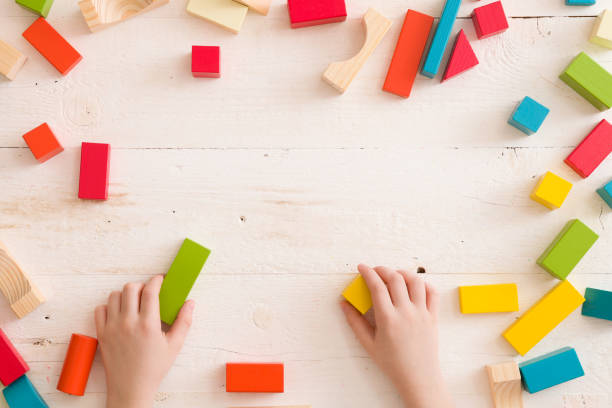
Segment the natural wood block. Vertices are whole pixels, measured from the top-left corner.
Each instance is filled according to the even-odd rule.
[[[292,28],[298,28],[330,23],[340,22],[346,20],[347,15],[345,3],[345,0],[287,0],[287,5]]]
[[[344,290],[341,295],[361,313],[364,314],[372,307],[372,301],[370,292],[362,276],[358,275]]]
[[[519,367],[515,361],[486,366],[493,403],[494,408],[523,408],[521,377]]]
[[[570,64],[560,76],[560,79],[582,96],[600,111],[604,111],[612,107],[612,75],[582,51]]]
[[[51,7],[53,4],[53,0],[15,0],[17,4],[18,4],[34,13],[46,18],[47,17]]]
[[[461,2],[461,0],[446,0],[443,11],[437,26],[423,65],[421,70],[421,74],[429,78],[433,78],[438,73],[447,45]]]
[[[362,20],[366,31],[366,38],[363,47],[355,56],[348,60],[330,64],[323,74],[323,80],[340,92],[344,93],[365,62],[380,42],[391,26],[392,22],[371,7],[364,15]]]
[[[271,3],[272,0],[234,0],[246,6],[250,9],[260,14],[264,15],[268,14]]]
[[[22,318],[37,308],[40,304],[44,303],[45,299],[38,289],[34,286],[28,277],[11,256],[5,246],[0,241],[0,291],[6,297],[11,308],[18,318]]]
[[[521,363],[519,367],[523,383],[526,389],[530,393],[534,393],[557,385],[585,375],[585,374],[575,350],[570,347],[565,347],[560,349]]]
[[[603,11],[596,21],[593,28],[589,41],[594,44],[604,47],[608,48],[612,48],[612,10],[608,9]]]
[[[486,38],[503,32],[509,28],[507,20],[501,1],[497,1],[474,9],[472,14],[472,18],[478,39]]]
[[[582,177],[586,178],[605,160],[612,150],[612,125],[603,118],[599,123],[583,140],[570,154],[564,161],[568,165]]]
[[[226,392],[256,392],[279,393],[284,392],[284,365],[281,363],[226,363]]]
[[[441,82],[443,82],[450,78],[455,76],[476,66],[479,62],[462,28],[457,36],[443,76]]]
[[[8,80],[14,80],[17,74],[28,58],[19,51],[8,44],[0,40],[0,73],[4,75]]]
[[[83,142],[81,148],[81,158],[78,197],[82,199],[105,200],[108,198],[108,186],[110,159],[110,145],[101,143],[91,143]]]
[[[192,64],[191,68],[193,77],[220,78],[220,47],[216,46],[194,46],[192,48]]]
[[[88,27],[93,32],[103,29],[126,20],[137,15],[150,11],[163,5],[168,4],[169,0],[81,0],[78,4]]]
[[[36,160],[42,163],[50,159],[64,150],[46,122],[23,135],[23,138],[29,147]]]
[[[3,395],[10,408],[49,408],[45,401],[30,381],[26,375],[23,375],[3,390]]]
[[[582,315],[608,320],[612,321],[612,292],[604,290],[587,287],[585,291],[585,301],[582,307]]]
[[[461,313],[467,314],[478,313],[488,313],[511,312],[519,310],[518,295],[518,290],[516,284],[497,284],[485,285],[459,286],[459,296]]]
[[[3,364],[0,364],[0,381],[4,386],[8,386],[28,371],[29,371],[29,367],[5,333],[0,328],[0,360]]]
[[[237,33],[240,31],[249,7],[232,0],[189,0],[187,7],[187,12],[195,16],[200,17],[224,28],[232,32]]]
[[[531,199],[553,210],[561,207],[572,187],[572,183],[569,182],[551,172],[547,172],[540,180],[530,196]]]

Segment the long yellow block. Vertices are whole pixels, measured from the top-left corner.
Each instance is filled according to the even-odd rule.
[[[359,275],[346,287],[342,294],[344,298],[358,310],[364,315],[372,306],[372,302],[370,293],[365,281],[361,275]]]
[[[503,333],[503,337],[514,347],[519,354],[524,355],[551,331],[586,300],[572,285],[569,281],[566,280],[561,282],[553,288]]]
[[[489,285],[459,286],[459,296],[461,313],[467,314],[474,313],[484,313],[511,312],[519,310],[518,297],[518,290],[516,284],[493,284]]]

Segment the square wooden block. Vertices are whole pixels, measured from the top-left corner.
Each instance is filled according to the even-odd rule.
[[[192,48],[192,64],[191,68],[193,77],[220,78],[220,47],[216,46],[194,46]]]
[[[496,2],[483,6],[475,8],[472,14],[472,18],[475,28],[477,36],[480,39],[504,32],[508,29],[508,23],[501,1],[496,1]]]
[[[64,150],[46,122],[23,135],[23,137],[35,158],[41,163],[46,161],[58,154]]]
[[[530,198],[550,209],[557,209],[561,207],[572,187],[571,183],[551,172],[547,172],[540,180],[538,184],[532,193]]]
[[[549,109],[531,98],[526,96],[516,108],[508,121],[508,123],[528,135],[530,135],[537,132],[541,126],[550,111]]]

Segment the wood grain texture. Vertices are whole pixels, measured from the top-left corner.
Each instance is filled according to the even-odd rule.
[[[523,408],[522,390],[521,381],[521,374],[517,363],[513,361],[509,362],[492,365],[487,365],[486,369],[489,380],[489,384],[493,401],[494,408]]]
[[[15,260],[9,253],[6,247],[0,241],[0,290],[7,300],[11,308],[18,318],[22,318],[34,310],[46,300],[37,288],[33,285],[28,277],[19,266]]]
[[[15,79],[17,74],[28,58],[19,51],[0,39],[0,73],[4,75],[7,79],[11,80]]]
[[[147,12],[163,5],[168,4],[169,0],[82,0],[78,3],[82,14],[90,30],[94,32],[124,21],[139,14]]]

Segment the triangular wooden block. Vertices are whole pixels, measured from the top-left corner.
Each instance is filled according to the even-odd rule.
[[[479,62],[462,28],[458,34],[448,63],[445,72],[441,81],[442,82],[463,72],[477,65]]]

